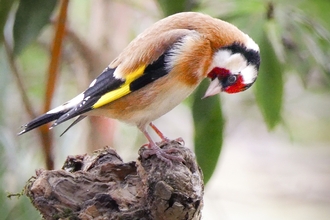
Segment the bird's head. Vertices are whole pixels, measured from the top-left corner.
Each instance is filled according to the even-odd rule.
[[[259,47],[252,39],[247,36],[247,40],[245,44],[240,43],[236,42],[228,46],[220,48],[214,53],[212,62],[207,75],[211,80],[210,86],[208,88],[204,96],[205,97],[212,96],[221,92],[232,93],[237,93],[245,90],[249,88],[256,80],[258,73],[260,62],[260,58]]]

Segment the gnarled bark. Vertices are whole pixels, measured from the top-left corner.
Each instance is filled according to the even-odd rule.
[[[174,162],[171,167],[154,155],[147,158],[140,157],[134,162],[124,163],[118,154],[112,148],[105,148],[96,152],[92,156],[86,155],[69,156],[65,162],[62,170],[37,170],[36,177],[31,180],[26,188],[26,194],[45,219],[117,219],[162,220],[201,219],[201,211],[203,204],[203,184],[201,171],[197,165],[194,155],[189,149],[182,146],[175,140],[168,143],[161,143],[161,147],[165,149],[178,149],[174,155],[183,157],[184,162]],[[139,153],[141,156],[145,149],[141,147]]]

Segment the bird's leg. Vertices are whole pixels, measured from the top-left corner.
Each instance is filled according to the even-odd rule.
[[[167,143],[171,140],[165,136],[151,121],[149,125],[150,125],[150,126],[155,132],[162,140],[163,141]],[[181,145],[184,145],[185,142],[184,141],[181,137],[178,138],[174,140],[181,143]]]
[[[165,136],[151,121],[149,124],[150,126],[155,132],[162,140],[163,142],[168,143],[170,142],[170,139]],[[174,148],[170,149],[163,149],[163,151],[166,151],[168,153],[174,153],[179,151]],[[182,145],[184,145],[184,140],[182,138],[178,138],[174,140],[178,142]]]
[[[145,149],[142,154],[141,156],[145,158],[147,158],[150,156],[155,155],[161,160],[162,160],[171,166],[173,161],[183,162],[184,160],[182,157],[178,156],[171,155],[171,153],[180,151],[174,148],[168,149],[161,149],[152,139],[148,132],[144,129],[140,129],[148,140],[149,142],[148,146],[147,144],[148,149]]]
[[[167,142],[171,141],[169,140],[170,139],[165,136],[164,135],[151,121],[149,125],[150,125],[150,126],[155,132],[162,140],[162,141]]]

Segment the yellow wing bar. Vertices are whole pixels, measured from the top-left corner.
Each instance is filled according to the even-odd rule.
[[[117,89],[109,92],[100,97],[100,99],[91,107],[94,109],[98,108],[105,105],[122,97],[130,93],[130,83],[137,79],[138,78],[142,75],[143,75],[145,69],[145,65],[142,65],[133,72],[127,75],[126,79],[124,84],[122,85]]]

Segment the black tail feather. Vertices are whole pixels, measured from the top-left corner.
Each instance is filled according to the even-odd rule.
[[[60,112],[52,113],[48,114],[48,113],[42,115],[34,119],[30,122],[25,125],[22,126],[22,131],[17,134],[20,135],[21,135],[42,125],[46,124],[52,121],[56,120],[62,116],[62,115],[66,113],[66,111],[62,111]]]
[[[84,104],[80,104],[75,107],[70,109],[66,112],[61,115],[54,123],[52,127],[54,127],[60,124],[77,116],[79,116],[91,110],[92,110],[92,105],[101,97],[99,96],[95,96],[97,97],[92,97],[87,100],[84,100],[82,103]]]
[[[60,137],[64,135],[64,133],[66,133],[69,129],[82,120],[86,117],[88,116],[80,115],[68,128],[67,127],[63,133],[62,131],[62,135],[61,133]]]

